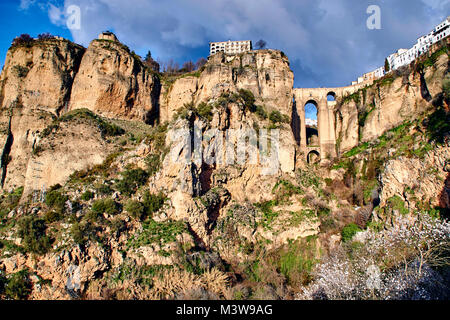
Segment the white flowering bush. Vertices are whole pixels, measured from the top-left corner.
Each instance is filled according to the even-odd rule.
[[[344,243],[335,251],[319,263],[313,273],[314,277],[312,282],[306,287],[302,288],[302,293],[297,296],[298,299],[440,299],[448,299],[450,295],[448,285],[450,277],[449,267],[450,239],[450,224],[424,214],[416,217],[413,221],[405,218],[399,218],[394,227],[378,233],[371,230],[366,231],[357,237],[360,241]]]

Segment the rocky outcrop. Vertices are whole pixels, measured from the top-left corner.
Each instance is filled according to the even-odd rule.
[[[66,40],[51,39],[35,41],[26,45],[13,46],[8,52],[4,68],[0,78],[0,94],[1,114],[0,118],[2,129],[0,136],[0,143],[3,150],[2,165],[2,188],[13,188],[24,186],[30,159],[36,142],[40,133],[54,120],[55,116],[61,113],[67,104],[70,96],[73,81],[78,69],[84,49]]]
[[[374,83],[339,101],[336,107],[336,135],[341,153],[349,150],[358,145],[359,142],[366,142],[374,140],[388,130],[393,128],[408,120],[414,119],[428,110],[433,109],[433,99],[438,99],[442,91],[442,83],[444,76],[448,71],[449,58],[447,54],[441,54],[433,65],[422,69],[419,65],[420,61],[429,58],[425,56],[410,65],[401,68],[388,74]]]
[[[224,92],[235,92],[239,89],[248,89],[254,94],[257,104],[263,105],[269,110],[277,110],[286,115],[291,115],[292,107],[293,73],[289,66],[289,59],[279,50],[258,50],[231,56],[220,53],[211,56],[201,72],[197,72],[192,76],[184,76],[165,86],[163,90],[161,105],[161,121],[170,121],[175,111],[187,103],[193,102],[195,104],[217,98]]]
[[[450,149],[448,145],[439,146],[427,153],[423,159],[402,157],[387,161],[384,166],[383,171],[379,178],[381,187],[380,200],[380,206],[384,206],[389,199],[396,196],[401,198],[405,203],[408,210],[421,209],[420,204],[429,204],[433,207],[439,207],[446,208],[446,201],[442,201],[443,193],[447,193],[445,182],[448,174],[445,170],[445,165],[450,157]]]
[[[73,85],[69,110],[86,108],[104,116],[115,118],[141,120],[149,123],[154,121],[158,113],[160,86],[158,76],[145,67],[141,61],[125,46],[118,41],[104,40],[98,39],[91,42],[83,57],[78,73]]]
[[[52,39],[53,40],[40,40],[27,45],[19,45],[11,47],[7,54],[4,67],[0,77],[0,105],[3,111],[13,106],[22,108],[25,110],[32,108],[39,108],[56,114],[63,109],[65,105],[69,100],[73,81],[80,65],[80,62],[85,49],[69,41]]]

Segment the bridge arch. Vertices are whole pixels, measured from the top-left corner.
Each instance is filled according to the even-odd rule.
[[[304,106],[305,120],[304,124],[306,132],[306,146],[313,146],[318,147],[320,143],[319,142],[319,129],[318,125],[319,121],[318,122],[319,116],[319,108],[318,104],[315,100],[311,99],[306,102]]]
[[[320,153],[316,150],[311,150],[307,155],[307,162],[308,164],[312,164],[319,163],[321,158],[320,157]]]
[[[327,94],[327,101],[332,102],[332,101],[336,101],[336,93],[333,91],[329,91]]]

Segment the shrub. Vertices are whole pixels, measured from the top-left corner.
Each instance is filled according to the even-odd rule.
[[[281,123],[289,123],[289,117],[280,113],[278,110],[275,110],[271,112],[269,116],[269,120],[274,124]]]
[[[94,215],[90,217],[97,217],[104,214],[113,215],[120,213],[120,205],[112,199],[111,198],[107,198],[105,199],[101,199],[97,200],[93,203],[91,211]]]
[[[31,282],[29,278],[29,274],[27,270],[22,270],[18,272],[10,275],[5,285],[5,290],[6,297],[10,299],[21,300],[26,299],[30,295],[32,290],[32,286]]]
[[[264,120],[267,119],[268,116],[266,111],[264,107],[257,105],[259,106],[255,106],[254,109],[255,114],[260,118]]]
[[[208,121],[211,121],[212,119],[212,109],[213,109],[212,105],[208,104],[204,102],[201,102],[197,107],[197,112],[200,117]]]
[[[88,201],[94,198],[95,194],[92,191],[88,190],[86,191],[82,194],[81,199],[85,201]]]
[[[29,68],[23,66],[17,65],[13,67],[13,69],[18,77],[21,78],[25,78],[27,75],[29,71]]]
[[[81,223],[75,222],[72,226],[70,230],[70,233],[75,243],[81,245],[85,245],[86,241],[90,239],[94,240],[98,240],[93,225],[90,223],[83,222]]]
[[[20,220],[18,226],[18,237],[22,238],[23,247],[26,251],[35,253],[41,255],[47,253],[50,248],[50,238],[46,235],[46,231],[47,227],[44,220],[37,218],[33,216],[28,216]]]
[[[148,177],[148,173],[142,169],[138,168],[139,169],[133,169],[127,170],[121,173],[122,179],[116,185],[117,190],[123,194],[129,196],[136,192],[137,188],[143,185],[147,182]]]
[[[44,218],[47,224],[48,222],[49,224],[60,220],[64,217],[63,216],[60,211],[52,210],[50,211],[49,211],[45,214]]]
[[[15,38],[13,41],[12,46],[22,46],[20,45],[30,46],[34,41],[32,37],[28,34],[21,34],[20,36]]]
[[[161,164],[161,159],[159,154],[151,154],[147,156],[145,160],[147,167],[147,172],[149,176],[152,176],[159,171]]]
[[[315,255],[315,245],[311,238],[302,241],[290,242],[286,249],[281,250],[279,262],[279,268],[281,272],[286,278],[291,285],[300,285],[309,283],[312,279],[311,273],[312,269],[316,262]]]
[[[63,212],[64,210],[65,204],[68,199],[68,197],[57,190],[53,190],[49,191],[45,196],[45,201],[46,205],[59,211],[59,212]]]
[[[165,195],[161,193],[157,194],[152,194],[148,191],[144,194],[143,199],[144,213],[145,217],[150,217],[156,212],[162,208],[166,200],[167,199]]]
[[[239,92],[239,96],[243,104],[245,109],[251,110],[253,107],[256,100],[253,94],[250,90],[243,89],[239,89],[238,94]]]
[[[69,122],[75,120],[86,119],[84,120],[92,121],[99,129],[103,138],[107,136],[118,136],[123,134],[126,132],[122,128],[114,124],[112,124],[104,120],[99,116],[87,109],[84,108],[71,111],[63,115],[63,116],[56,120],[45,129],[41,132],[41,137],[45,137],[55,130],[58,130],[60,122]]]
[[[144,207],[140,202],[132,200],[129,200],[125,206],[124,208],[132,217],[136,219],[140,219],[143,217],[144,213]]]
[[[356,233],[360,231],[362,231],[356,224],[352,223],[347,225],[342,229],[341,233],[342,241],[347,242],[345,241],[351,240]]]
[[[54,36],[47,32],[48,33],[43,33],[38,35],[38,39],[41,40],[47,40],[54,39]]]

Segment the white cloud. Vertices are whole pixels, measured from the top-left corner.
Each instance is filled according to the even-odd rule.
[[[49,4],[48,15],[51,22],[56,25],[60,26],[64,25],[65,21],[64,14],[63,10],[57,7],[52,4]]]
[[[19,9],[24,10],[28,10],[31,6],[35,4],[36,0],[21,0],[20,2]]]
[[[258,40],[262,38],[267,41],[269,47],[283,50],[289,57],[296,76],[296,82],[304,86],[328,86],[345,85],[359,75],[384,63],[384,57],[399,47],[411,45],[416,38],[430,29],[450,7],[448,1],[440,0],[430,0],[426,3],[418,0],[379,1],[382,12],[382,30],[371,31],[366,28],[366,8],[374,0],[244,0],[172,0],[168,1],[152,0],[136,0],[132,1],[112,0],[64,0],[64,7],[49,6],[49,16],[52,22],[58,25],[62,24],[64,9],[71,5],[78,5],[81,10],[81,30],[71,30],[74,41],[86,46],[103,30],[113,30],[121,41],[137,52],[142,52],[150,49],[155,57],[180,59],[194,52],[208,54],[208,42],[232,39]]]

